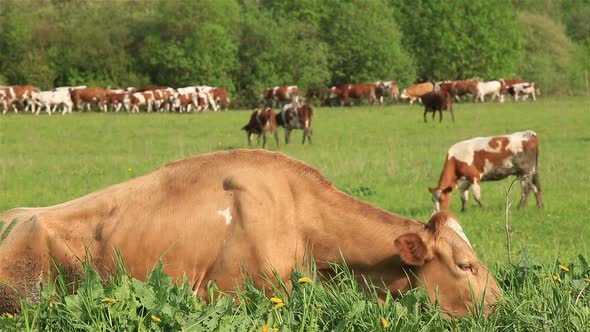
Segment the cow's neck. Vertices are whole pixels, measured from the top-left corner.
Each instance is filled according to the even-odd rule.
[[[424,238],[427,233],[423,224],[412,220],[406,219],[353,198],[339,192],[335,191],[322,198],[316,209],[319,220],[313,220],[309,236],[313,247],[313,255],[319,270],[330,270],[331,266],[325,262],[345,262],[353,271],[358,272],[378,285],[383,281],[390,290],[403,290],[409,288],[405,267],[394,244],[394,240],[401,235],[408,233],[415,233]]]
[[[457,176],[455,172],[455,165],[453,165],[455,162],[454,158],[449,158],[448,155],[439,180],[438,189],[444,189],[450,186],[453,190],[455,188],[457,181]]]

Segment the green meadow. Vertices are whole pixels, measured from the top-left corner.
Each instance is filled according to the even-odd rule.
[[[540,98],[537,102],[470,103],[455,104],[455,123],[445,112],[442,124],[428,116],[428,123],[423,122],[421,106],[399,105],[372,107],[316,108],[313,121],[313,145],[301,145],[301,131],[292,131],[292,143],[286,147],[280,128],[281,145],[279,150],[271,137],[266,147],[304,161],[321,171],[339,189],[392,212],[426,222],[434,209],[427,189],[437,183],[447,150],[453,143],[473,137],[505,134],[527,129],[535,131],[540,139],[539,166],[545,209],[538,209],[532,194],[525,208],[518,210],[516,206],[520,198],[520,183],[515,183],[508,198],[514,205],[509,212],[514,266],[507,263],[505,213],[506,191],[512,179],[482,183],[482,198],[487,207],[483,210],[470,198],[468,210],[461,214],[458,193],[454,194],[452,206],[478,255],[497,276],[506,292],[506,301],[491,318],[474,317],[457,321],[446,321],[430,307],[424,317],[411,317],[421,310],[424,295],[418,292],[380,306],[364,297],[346,277],[326,288],[313,284],[283,296],[287,304],[283,316],[265,302],[250,306],[220,301],[206,305],[195,299],[185,313],[205,316],[219,309],[221,317],[232,316],[231,325],[223,325],[224,317],[213,328],[176,318],[185,312],[163,313],[144,303],[134,310],[137,321],[127,318],[134,330],[225,330],[259,330],[264,324],[284,331],[337,330],[367,331],[385,329],[380,321],[383,316],[397,330],[571,330],[586,329],[590,320],[590,269],[582,257],[590,257],[590,98]],[[170,161],[197,154],[248,147],[245,132],[240,129],[248,120],[251,111],[228,111],[219,113],[179,114],[75,113],[71,115],[48,115],[12,114],[0,117],[0,211],[23,206],[46,206],[63,202],[146,173]],[[52,309],[48,303],[31,304],[28,315],[0,319],[0,331],[3,322],[16,329],[47,329],[69,316],[47,318],[41,309],[67,311],[72,298]],[[118,287],[136,289],[138,284],[120,276],[117,283],[101,286],[102,293],[92,293],[97,299],[96,315],[70,313],[73,320],[91,317],[90,321],[72,329],[109,330],[112,307],[107,320],[99,297],[109,296]],[[347,317],[349,325],[329,320],[330,315]],[[263,299],[263,295],[251,291],[240,296]],[[169,321],[161,322],[150,318],[153,312]],[[248,321],[236,326],[240,316]],[[559,264],[569,267],[570,271],[559,269]],[[335,297],[333,291],[344,295],[342,299]],[[563,283],[552,280],[559,275]],[[156,297],[163,302],[171,299]]]

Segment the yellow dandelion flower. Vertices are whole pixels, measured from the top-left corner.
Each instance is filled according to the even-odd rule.
[[[570,290],[565,290],[564,293],[566,294],[570,294],[573,292]]]
[[[569,272],[570,271],[568,267],[564,265],[559,265],[559,268],[564,271],[567,272]]]
[[[276,304],[281,303],[283,303],[283,300],[279,298],[275,297],[272,297],[270,300],[271,302]]]
[[[273,328],[273,332],[277,332],[280,330],[277,328]]]
[[[382,318],[380,318],[382,326],[385,328],[389,327],[390,325],[390,324],[386,319]]]
[[[262,328],[262,332],[269,332],[269,326],[267,325],[263,325]]]
[[[282,302],[278,303],[273,307],[276,309],[283,307],[285,304]]]
[[[553,278],[554,281],[560,281],[560,277],[558,275],[554,275]]]
[[[6,313],[6,317],[11,319],[15,317],[11,314],[9,313],[8,313]]]
[[[103,299],[102,299],[101,303],[112,303],[116,302],[116,299],[107,297]]]
[[[307,283],[311,281],[311,279],[306,277],[301,277],[303,278],[299,278],[298,281],[300,283]]]
[[[162,320],[158,317],[154,315],[151,315],[152,322],[153,321],[157,323],[160,323],[161,321]]]

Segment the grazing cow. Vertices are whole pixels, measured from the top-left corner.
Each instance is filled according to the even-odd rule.
[[[454,115],[452,102],[452,98],[451,94],[444,90],[439,91],[432,91],[422,95],[421,99],[424,106],[424,122],[427,123],[426,116],[428,112],[432,112],[432,118],[434,121],[435,114],[437,110],[439,113],[439,122],[442,122],[442,111],[446,110],[450,111],[453,123],[454,121]]]
[[[55,277],[57,265],[72,273],[83,274],[82,260],[87,258],[104,278],[116,272],[115,254],[119,252],[132,278],[145,279],[147,273],[161,261],[165,272],[175,279],[187,278],[195,295],[208,300],[207,284],[214,281],[221,292],[231,292],[241,287],[245,270],[255,287],[270,292],[276,285],[274,275],[289,288],[292,270],[297,267],[308,268],[307,261],[315,263],[320,281],[333,272],[333,265],[346,263],[357,280],[383,286],[377,293],[381,300],[419,286],[423,287],[429,296],[447,315],[489,314],[501,295],[501,290],[486,266],[479,260],[456,219],[447,212],[435,213],[427,224],[402,217],[362,201],[338,190],[316,169],[282,154],[259,150],[234,150],[201,155],[172,162],[146,175],[117,184],[63,204],[47,207],[13,209],[0,214],[0,219],[10,224],[4,233],[0,249],[0,313],[19,311],[21,299],[39,299],[43,283]]]
[[[536,134],[532,131],[523,131],[504,136],[484,137],[479,137],[467,140],[454,144],[448,151],[446,160],[437,187],[428,189],[432,194],[432,198],[435,203],[436,210],[449,208],[452,190],[456,188],[460,190],[462,205],[461,211],[465,210],[468,197],[468,188],[472,188],[474,199],[482,208],[480,182],[487,181],[501,180],[511,175],[515,175],[520,178],[522,186],[522,193],[519,208],[524,206],[532,189],[535,194],[538,206],[543,208],[543,202],[538,171],[538,140]]]
[[[344,86],[340,87],[336,86],[332,86],[334,87],[331,87],[326,102],[327,105],[333,106],[341,104],[342,98],[343,96]]]
[[[383,103],[383,97],[390,97],[391,102],[399,100],[399,90],[397,82],[393,81],[379,81],[375,83],[375,94],[380,105],[384,104]]]
[[[341,101],[341,105],[349,104],[352,105],[351,99],[356,99],[367,98],[368,104],[374,104],[377,100],[375,90],[376,88],[375,84],[346,84],[342,89],[340,101]]]
[[[42,91],[34,94],[34,102],[39,106],[36,111],[36,115],[39,115],[40,112],[44,107],[49,115],[50,115],[56,110],[59,105],[63,106],[62,116],[67,112],[71,113],[74,106],[71,98],[70,91],[65,89],[60,90],[52,91]]]
[[[479,82],[479,80],[459,80],[457,81],[453,81],[454,96],[457,101],[460,102],[460,98],[465,95],[470,95],[473,97],[477,96],[477,85]]]
[[[514,101],[518,101],[520,95],[524,96],[523,97],[523,101],[527,100],[529,95],[531,95],[533,100],[536,101],[536,96],[535,92],[538,86],[534,83],[530,83],[526,82],[524,83],[517,83],[512,85],[507,89],[508,93],[514,96]]]
[[[214,87],[208,91],[211,95],[217,106],[216,110],[217,109],[221,109],[219,108],[223,107],[223,110],[227,110],[229,106],[229,102],[230,102],[227,96],[227,89],[223,87]]]
[[[39,89],[32,85],[25,85],[21,86],[17,85],[15,86],[11,86],[13,93],[12,107],[15,108],[16,113],[16,106],[13,104],[16,102],[22,105],[26,103],[26,105],[24,108],[25,111],[31,110],[31,112],[35,112],[35,104],[33,100],[35,93],[39,91]]]
[[[313,116],[313,111],[312,107],[306,104],[300,106],[296,104],[288,104],[283,107],[283,109],[277,116],[277,124],[285,129],[285,144],[289,144],[291,130],[296,129],[304,129],[302,144],[304,144],[306,137],[311,145],[311,137],[312,133],[311,124]]]
[[[504,98],[501,93],[502,83],[497,80],[492,81],[484,82],[478,82],[476,87],[477,91],[475,101],[481,101],[483,104],[486,95],[492,95],[491,100],[492,102],[497,97],[500,102],[504,102]]]
[[[148,113],[152,111],[153,97],[153,91],[146,91],[144,92],[135,92],[130,95],[131,109],[131,113],[135,113],[140,111],[139,106],[145,106]]]
[[[122,106],[128,112],[130,111],[130,107],[131,101],[128,93],[123,91],[117,90],[107,90],[105,96],[107,103],[114,108],[115,112],[119,112]]]
[[[272,133],[274,136],[277,148],[279,147],[279,142],[277,126],[277,122],[276,115],[271,108],[268,107],[263,109],[261,108],[255,110],[251,115],[249,121],[242,129],[246,131],[249,147],[251,144],[252,134],[257,134],[258,138],[258,144],[260,140],[261,135],[263,139],[262,148],[265,148],[266,140],[267,142],[266,135],[268,132]]]
[[[6,86],[2,86],[1,88],[0,86],[0,105],[2,105],[3,111],[3,115],[6,114],[9,109],[10,108],[15,97],[14,92],[11,87]],[[18,109],[15,107],[13,107],[13,111],[18,114]]]
[[[410,99],[410,105],[412,105],[414,101],[418,100],[425,94],[430,92],[434,90],[434,84],[431,82],[425,82],[421,83],[413,84],[402,91],[400,98],[403,99]]]
[[[296,86],[274,86],[276,87],[266,89],[262,94],[262,98],[265,105],[268,105],[272,107],[279,107],[285,103],[297,103],[299,98],[299,88]]]
[[[82,88],[78,89],[70,90],[71,98],[74,103],[75,107],[81,111],[87,110],[90,111],[90,106],[93,102],[97,104],[98,108],[104,112],[108,111],[107,110],[106,90],[102,88]]]
[[[197,99],[197,95],[194,93],[187,93],[185,94],[178,94],[174,99],[172,104],[173,108],[180,112],[191,112],[193,107],[198,111],[200,111]]]

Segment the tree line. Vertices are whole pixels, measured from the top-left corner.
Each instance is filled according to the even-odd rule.
[[[590,63],[590,0],[465,0],[443,1],[415,0],[144,0],[113,1],[83,0],[2,0],[0,6],[0,84],[33,84],[43,89],[74,85],[124,87],[128,86],[165,85],[176,87],[202,84],[227,87],[238,107],[256,104],[261,91],[267,87],[293,83],[304,89],[318,89],[347,83],[397,79],[401,88],[418,80],[436,80],[478,78],[485,80],[520,77],[537,82],[545,94],[567,95],[587,94]]]

